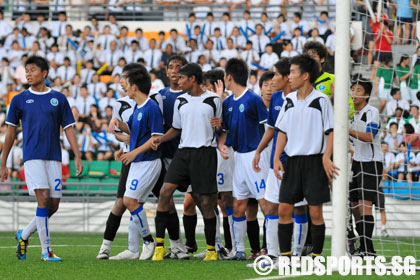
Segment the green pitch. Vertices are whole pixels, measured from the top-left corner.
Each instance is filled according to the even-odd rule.
[[[63,259],[63,263],[44,263],[40,261],[40,251],[38,235],[31,236],[27,259],[20,262],[15,256],[15,246],[14,233],[6,232],[0,232],[0,279],[103,279],[162,279],[166,280],[185,279],[214,279],[218,280],[225,279],[245,279],[261,277],[245,265],[252,261],[241,262],[233,261],[221,261],[206,263],[200,260],[193,259],[184,261],[178,260],[166,260],[162,262],[142,261],[119,261],[95,260],[102,240],[102,234],[56,233],[52,233],[52,247],[55,253]],[[420,248],[409,244],[419,244],[420,240],[406,239],[404,243],[395,244],[388,238],[389,242],[383,243],[385,255],[396,254],[400,252],[402,256],[413,255],[417,247],[416,255],[418,260],[420,255]],[[127,249],[127,234],[118,234],[112,248],[111,256]],[[377,276],[351,276],[346,279],[383,279]],[[330,241],[328,237],[325,244],[325,256],[330,254]],[[204,250],[204,237],[198,235],[200,250]],[[328,276],[328,279],[343,279],[338,275]],[[312,279],[317,276],[299,277],[299,279]],[[278,275],[277,271],[273,271],[270,276]],[[380,244],[376,244],[378,251],[380,251]],[[419,279],[415,276],[409,279]],[[405,275],[397,278],[404,279]]]

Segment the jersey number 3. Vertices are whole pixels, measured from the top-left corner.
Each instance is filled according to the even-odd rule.
[[[224,174],[222,173],[218,173],[217,175],[218,179],[217,183],[219,184],[217,185],[224,185]]]
[[[266,186],[265,181],[266,180],[262,179],[260,184],[259,185],[257,181],[256,180],[255,184],[257,191],[258,194],[262,188],[263,189],[265,190]]]

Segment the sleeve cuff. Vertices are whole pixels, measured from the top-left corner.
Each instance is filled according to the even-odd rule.
[[[277,129],[278,131],[286,135],[288,134],[284,131],[278,128]]]
[[[266,124],[269,128],[276,129],[275,127],[267,123]]]
[[[267,122],[267,119],[260,121],[259,124],[263,124]]]
[[[13,123],[5,121],[7,122],[4,122],[8,125],[9,125],[17,127],[17,125]]]
[[[163,135],[165,134],[158,132],[153,133],[151,134],[152,136],[159,135]]]
[[[329,135],[329,133],[333,132],[333,128],[329,128],[331,129],[327,129],[324,133],[326,134],[324,135]]]
[[[181,130],[181,128],[178,128],[172,125],[172,129],[173,128],[177,130]]]
[[[62,129],[64,130],[68,129],[67,128],[72,126],[76,124],[76,122],[72,122],[74,123],[69,124]]]

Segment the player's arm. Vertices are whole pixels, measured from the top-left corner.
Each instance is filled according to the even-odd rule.
[[[282,179],[282,173],[284,173],[284,168],[282,164],[280,159],[281,155],[283,152],[287,142],[287,136],[284,132],[280,130],[277,137],[275,153],[274,157],[273,166],[274,171],[277,178]],[[281,174],[280,175],[279,170],[281,170]]]
[[[164,135],[159,137],[160,143],[168,142],[169,141],[175,138],[180,135],[181,131],[181,129],[177,129],[173,127],[169,129]]]
[[[3,147],[3,152],[1,160],[1,181],[4,182],[8,177],[8,169],[6,166],[7,159],[14,141],[16,137],[16,126],[10,125],[8,125],[8,128]]]
[[[271,140],[274,136],[274,129],[271,127],[267,127],[263,136],[256,150],[254,158],[252,164],[253,168],[256,172],[260,172],[261,170],[259,166],[260,156],[261,152],[265,149]]]
[[[227,136],[227,132],[225,131],[223,131],[219,136],[217,140],[218,144],[218,148],[221,155],[224,159],[228,159],[229,157],[229,149],[225,144]]]
[[[333,179],[335,179],[338,174],[339,169],[338,167],[334,165],[333,161],[331,160],[333,151],[333,137],[334,139],[333,131],[332,131],[328,134],[326,150],[324,154],[322,159],[325,172],[329,179],[331,184]]]
[[[81,160],[81,156],[78,145],[75,132],[73,126],[69,126],[64,130],[69,143],[72,150],[75,156],[76,172],[76,176],[78,176],[82,173],[83,169],[83,165]]]
[[[116,132],[115,135],[115,137],[118,141],[123,142],[127,144],[128,144],[129,139],[129,135],[124,135],[124,134],[120,132]]]
[[[124,122],[114,117],[110,122],[109,127],[108,129],[110,133],[115,133],[115,128],[117,127],[122,131],[128,134],[130,134],[130,131],[128,126],[127,123]]]
[[[361,141],[366,142],[372,142],[374,136],[372,132],[362,132],[355,130],[350,130],[349,133],[349,135]]]
[[[142,145],[131,151],[125,154],[120,157],[121,161],[126,165],[128,165],[130,163],[139,155],[146,152],[147,151],[152,148],[152,144],[154,139],[158,138],[161,135],[153,135],[149,140]]]

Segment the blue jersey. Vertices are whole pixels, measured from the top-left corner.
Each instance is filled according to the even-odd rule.
[[[35,92],[30,89],[28,89],[15,96],[12,100],[6,121],[7,125],[18,126],[21,119],[22,122],[23,142],[23,161],[34,160],[48,160],[61,161],[60,130],[60,125],[64,129],[76,123],[75,122],[72,112],[66,97],[61,93],[51,89],[46,92],[42,93]]]
[[[162,97],[163,102],[163,106],[164,132],[166,133],[172,126],[174,107],[175,102],[176,98],[185,93],[182,91],[172,91],[169,86],[159,91]],[[162,152],[162,156],[166,158],[173,158],[176,151],[180,142],[180,135],[170,141],[163,143],[160,147]]]
[[[227,98],[223,103],[223,129],[229,132],[232,146],[235,152],[244,153],[256,150],[261,139],[264,133],[264,124],[267,120],[268,114],[267,110],[260,96],[249,90],[246,90],[240,97],[236,98],[232,95]]]
[[[133,113],[127,123],[130,129],[130,151],[132,151],[138,147],[142,146],[145,143],[154,135],[159,135],[163,134],[163,120],[161,112],[159,106],[155,102],[148,98],[143,105],[139,106],[135,106]],[[161,154],[160,150],[155,151],[151,149],[139,155],[135,158],[133,162],[147,161],[151,161],[160,158]]]
[[[273,94],[270,101],[269,107],[269,111],[267,123],[268,126],[274,129],[274,133],[272,149],[270,160],[270,168],[273,169],[273,163],[275,152],[278,133],[278,131],[275,127],[275,124],[282,107],[284,102],[283,93],[283,91],[278,91]],[[287,159],[287,154],[283,151],[280,158],[284,165]]]

